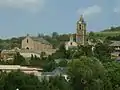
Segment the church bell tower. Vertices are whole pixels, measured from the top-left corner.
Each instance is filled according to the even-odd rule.
[[[86,45],[87,41],[86,34],[86,24],[82,15],[81,14],[79,21],[77,21],[77,28],[76,37],[76,41],[78,44],[79,45]]]

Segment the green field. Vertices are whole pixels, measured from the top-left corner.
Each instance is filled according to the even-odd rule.
[[[105,31],[107,32],[94,32],[95,34],[96,39],[97,38],[104,39],[109,36],[113,37],[114,36],[119,36],[120,34],[120,32],[118,31],[114,32],[116,31],[110,31],[112,32],[108,31],[109,32]]]
[[[120,31],[106,31],[102,32],[103,31],[99,32],[93,32],[95,36],[95,38],[102,39],[104,39],[109,36],[113,37],[114,36],[119,36],[120,35]],[[86,34],[89,35],[89,32]]]
[[[96,35],[106,36],[104,37],[109,36],[115,36],[120,35],[120,31],[116,31],[118,32],[95,32]]]

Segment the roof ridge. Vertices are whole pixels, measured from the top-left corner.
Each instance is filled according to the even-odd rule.
[[[50,46],[50,44],[47,40],[42,37],[40,37],[30,36],[30,39],[31,37],[34,41],[38,41],[45,44],[49,44]]]

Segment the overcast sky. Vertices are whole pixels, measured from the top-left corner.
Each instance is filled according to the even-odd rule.
[[[83,14],[86,22],[87,22],[87,30],[90,31],[99,31],[106,28],[113,26],[120,26],[120,0],[0,0],[0,37],[5,38],[5,37],[20,36],[26,35],[28,33],[33,35],[37,35],[37,33],[41,33],[50,34],[53,32],[64,33],[75,33],[76,29],[76,23],[79,18],[81,14]]]

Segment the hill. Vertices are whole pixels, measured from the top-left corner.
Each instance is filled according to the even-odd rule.
[[[101,32],[120,32],[120,26],[116,27],[111,27],[110,29],[106,29]]]
[[[111,37],[119,36],[120,34],[120,26],[116,27],[111,27],[110,29],[106,29],[100,32],[95,32],[95,36],[99,38],[103,39],[110,36]]]

